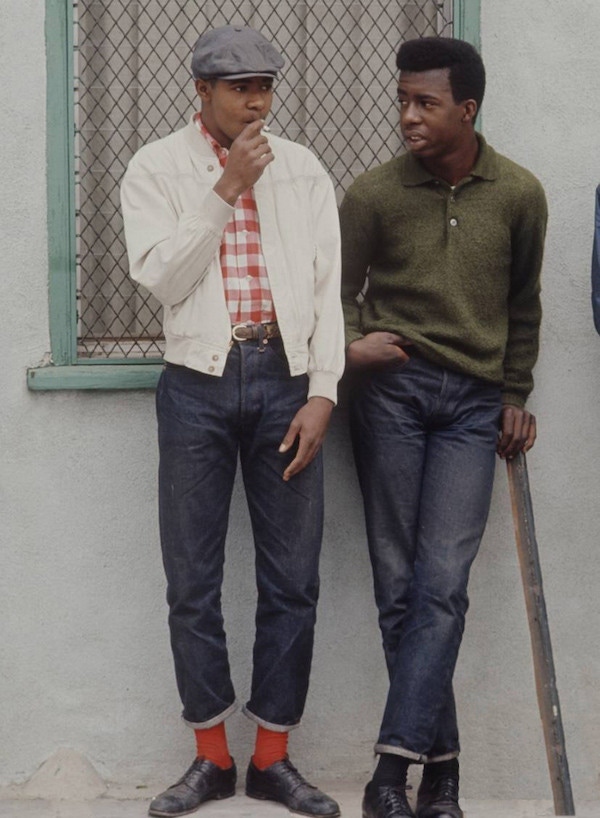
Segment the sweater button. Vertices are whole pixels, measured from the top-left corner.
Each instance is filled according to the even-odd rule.
[[[456,218],[451,218],[450,221],[450,225],[454,227],[457,226],[458,222]]]

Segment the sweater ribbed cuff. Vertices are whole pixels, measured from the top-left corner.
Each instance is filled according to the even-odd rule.
[[[526,399],[523,395],[512,392],[502,392],[501,396],[502,404],[505,405],[511,405],[516,406],[520,408],[524,408]]]
[[[358,330],[354,330],[347,327],[345,335],[345,350],[347,350],[350,344],[365,337],[363,333]]]

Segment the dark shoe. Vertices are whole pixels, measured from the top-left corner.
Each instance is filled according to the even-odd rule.
[[[264,800],[272,800],[286,805],[290,811],[316,818],[337,818],[340,814],[339,804],[317,788],[307,782],[290,761],[288,757],[260,771],[251,761],[248,768],[246,779],[246,795],[253,798]]]
[[[464,818],[464,814],[458,804],[459,784],[458,775],[443,775],[430,781],[424,776],[418,791],[417,804],[417,818]]]
[[[407,788],[405,785],[395,786],[388,785],[378,786],[371,781],[366,785],[362,806],[362,812],[363,818],[416,818],[407,800],[406,793]]]
[[[212,762],[206,759],[197,758],[179,781],[157,796],[152,801],[149,808],[148,815],[160,818],[170,818],[191,813],[206,801],[214,799],[218,800],[234,796],[237,773],[234,763],[231,768],[223,770]]]

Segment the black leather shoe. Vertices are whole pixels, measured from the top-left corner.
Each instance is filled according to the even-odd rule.
[[[235,763],[228,769],[222,769],[209,760],[197,758],[180,780],[152,800],[148,812],[149,816],[155,816],[159,818],[169,818],[188,814],[195,811],[201,804],[209,800],[218,800],[234,796],[237,774]]]
[[[317,788],[307,782],[290,761],[287,756],[283,761],[278,761],[261,771],[251,761],[248,768],[246,779],[246,795],[253,798],[264,800],[272,800],[286,805],[290,811],[315,818],[337,818],[340,814],[339,804]]]
[[[387,785],[377,786],[371,781],[366,786],[362,804],[362,812],[363,818],[415,818],[406,796],[406,785],[395,786]]]
[[[418,790],[417,803],[417,818],[464,818],[463,812],[458,803],[459,783],[457,775],[443,775],[431,781],[424,777]]]

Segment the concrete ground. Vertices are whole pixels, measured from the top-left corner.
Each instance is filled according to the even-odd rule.
[[[147,813],[147,806],[152,793],[142,799],[139,792],[136,798],[101,797],[90,801],[47,801],[36,799],[0,799],[0,818],[143,818]],[[463,799],[462,804],[466,818],[538,818],[555,815],[550,801],[492,801]],[[290,814],[285,808],[273,803],[256,801],[238,793],[234,798],[218,802],[210,802],[201,807],[196,814],[199,818],[289,818]],[[347,784],[336,782],[328,786],[320,782],[321,786],[340,803],[343,818],[361,818],[362,787],[357,784]],[[576,804],[578,818],[600,818],[600,801]]]

